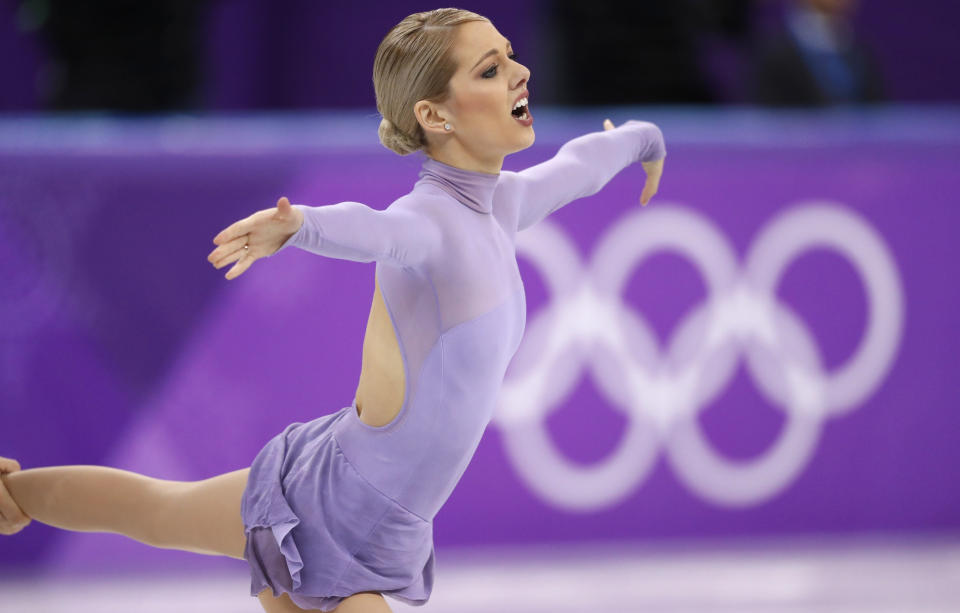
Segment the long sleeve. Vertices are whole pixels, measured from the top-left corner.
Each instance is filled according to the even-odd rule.
[[[595,194],[611,179],[624,168],[633,163],[659,160],[667,155],[662,133],[656,125],[647,121],[630,120],[615,129],[589,133],[573,139],[562,145],[553,158],[519,172],[501,171],[501,177],[496,196],[506,206],[516,208],[518,231],[533,225],[571,201]]]
[[[315,206],[292,205],[303,212],[303,225],[283,243],[276,253],[292,245],[313,253],[329,257],[360,262],[378,261],[402,267],[417,267],[438,251],[441,237],[439,229],[434,221],[413,211],[392,206],[384,210],[373,209],[361,203],[348,201],[330,205]]]

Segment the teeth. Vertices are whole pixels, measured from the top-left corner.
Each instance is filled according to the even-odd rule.
[[[525,97],[517,101],[517,102],[513,108],[514,111],[518,108],[526,105],[528,101],[529,100]]]

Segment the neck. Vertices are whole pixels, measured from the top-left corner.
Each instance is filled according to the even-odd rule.
[[[481,214],[491,214],[493,209],[493,195],[500,178],[500,174],[494,174],[457,167],[442,161],[426,156],[421,168],[417,185],[426,184],[431,184],[441,189],[465,206]]]
[[[498,175],[501,172],[504,156],[495,156],[487,158],[480,158],[464,150],[455,139],[448,139],[443,146],[436,147],[425,152],[427,156],[435,160],[457,168],[494,175]]]

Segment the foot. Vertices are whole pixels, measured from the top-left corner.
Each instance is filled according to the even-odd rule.
[[[21,467],[16,460],[0,457],[0,534],[5,535],[15,534],[27,526],[32,521],[16,503],[6,487],[5,475],[19,471]]]

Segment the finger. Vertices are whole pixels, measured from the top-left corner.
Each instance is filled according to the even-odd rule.
[[[277,203],[277,208],[284,212],[288,212],[291,207],[289,200],[284,196],[279,199]]]
[[[0,474],[13,472],[21,470],[19,463],[15,459],[0,457]]]
[[[232,253],[225,256],[214,264],[215,268],[219,269],[233,262],[237,261],[249,253],[249,249],[245,249],[241,246]]]
[[[237,249],[242,247],[248,239],[248,235],[244,235],[230,240],[214,249],[207,257],[208,261],[216,265],[217,262],[233,252]]]
[[[249,217],[238,221],[232,224],[223,230],[214,237],[213,242],[216,244],[222,244],[244,234],[249,233],[251,223],[251,219]]]
[[[242,249],[243,245],[247,244],[250,236],[246,234],[235,238],[221,245],[215,249],[209,254],[207,259],[217,267],[219,268],[218,262],[231,254],[235,253],[238,249]]]
[[[614,129],[614,125],[610,119],[609,118],[605,120],[603,124],[605,130],[609,130]]]
[[[652,182],[648,180],[645,185],[642,191],[640,199],[642,206],[646,206],[657,190],[656,185]]]
[[[247,270],[256,258],[247,253],[226,273],[225,277],[229,280],[235,278]]]

